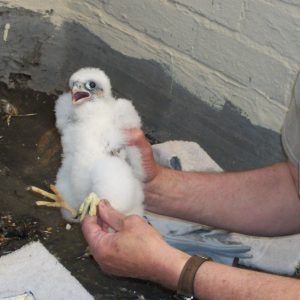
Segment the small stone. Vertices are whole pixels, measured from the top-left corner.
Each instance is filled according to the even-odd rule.
[[[70,224],[66,224],[66,228],[65,226],[66,230],[70,230],[71,229],[71,225]]]

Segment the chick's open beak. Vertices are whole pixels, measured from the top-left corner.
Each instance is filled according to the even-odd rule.
[[[83,102],[89,98],[90,97],[90,93],[85,90],[79,89],[77,87],[73,87],[72,91],[71,92],[72,96],[72,100],[73,104],[78,104]]]

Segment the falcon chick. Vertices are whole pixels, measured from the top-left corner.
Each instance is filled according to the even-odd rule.
[[[63,151],[62,158],[62,164],[57,174],[56,181],[56,186],[51,188],[56,194],[56,199],[52,206],[60,206],[63,217],[69,221],[77,221],[75,215],[84,199],[88,198],[81,209],[86,213],[90,205],[95,206],[97,202],[97,197],[101,199],[107,199],[114,208],[127,215],[135,214],[143,215],[143,202],[144,198],[142,180],[144,175],[139,150],[135,147],[127,146],[123,129],[128,128],[141,128],[141,122],[140,117],[131,102],[125,99],[116,99],[112,96],[110,80],[102,70],[95,68],[82,68],[73,74],[68,82],[71,92],[65,93],[59,97],[55,105],[56,125],[60,133]],[[93,191],[96,195],[89,196]]]

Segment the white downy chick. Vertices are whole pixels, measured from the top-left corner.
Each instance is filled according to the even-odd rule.
[[[63,150],[62,165],[58,172],[56,180],[56,187],[69,205],[77,210],[86,197],[93,191],[101,199],[107,199],[114,208],[127,215],[135,214],[143,215],[143,202],[144,198],[142,180],[144,175],[139,150],[135,147],[126,146],[123,128],[141,128],[141,122],[140,117],[131,102],[125,99],[116,99],[112,96],[110,80],[102,70],[95,68],[82,68],[73,74],[69,81],[70,93],[65,93],[58,98],[55,108],[56,116],[56,125],[60,133]],[[69,221],[76,221],[67,210],[62,209],[62,216]]]

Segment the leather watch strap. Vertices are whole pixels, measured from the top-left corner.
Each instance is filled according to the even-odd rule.
[[[177,293],[178,295],[182,295],[186,297],[190,297],[194,296],[194,279],[197,271],[202,264],[207,261],[211,260],[211,258],[203,256],[199,256],[195,255],[190,257],[184,266],[184,267],[180,275],[180,276],[177,287]]]

